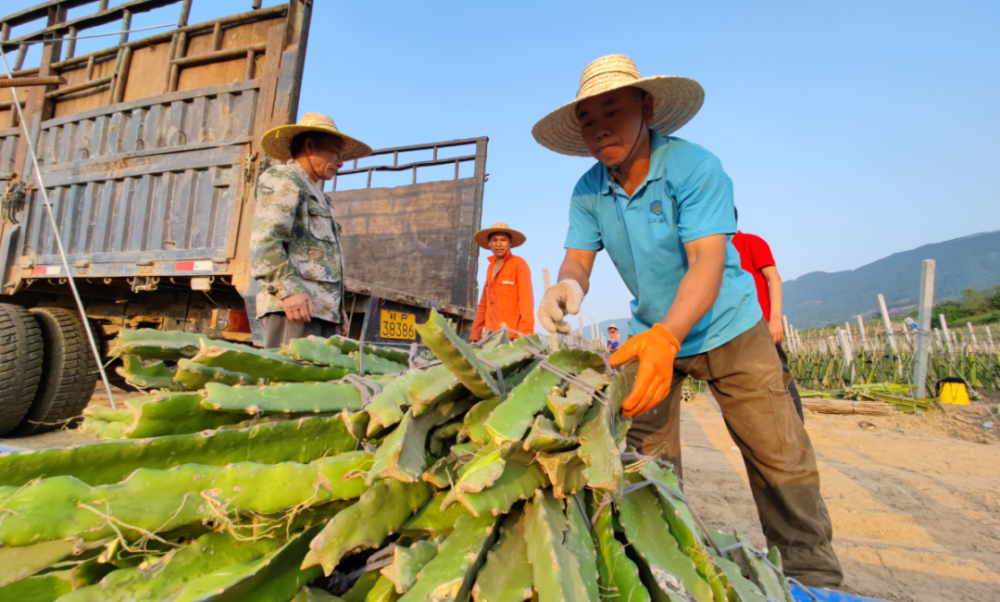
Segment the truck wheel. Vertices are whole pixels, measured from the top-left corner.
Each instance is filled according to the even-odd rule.
[[[52,430],[60,427],[68,421],[81,415],[93,395],[97,374],[96,364],[89,346],[85,327],[78,314],[74,311],[62,308],[37,308],[30,310],[38,323],[44,343],[44,358],[42,364],[41,378],[33,403],[23,421],[12,433],[18,437]]]
[[[29,411],[39,385],[43,361],[43,341],[40,327],[30,312],[18,306],[7,304],[0,304],[0,436],[5,435],[18,426]]]

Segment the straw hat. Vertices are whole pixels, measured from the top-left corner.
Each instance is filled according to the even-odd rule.
[[[526,242],[526,236],[520,232],[509,227],[506,223],[499,222],[494,224],[490,227],[476,232],[473,237],[474,242],[483,249],[490,249],[488,244],[490,236],[496,233],[505,233],[509,235],[511,239],[510,247],[512,248],[520,246]]]
[[[589,64],[583,71],[576,99],[550,113],[535,124],[532,133],[537,142],[549,149],[562,154],[574,156],[590,156],[582,137],[575,109],[580,101],[611,91],[627,87],[641,88],[652,96],[654,105],[650,127],[665,137],[672,134],[694,117],[703,104],[704,91],[698,82],[687,78],[675,76],[658,76],[642,78],[632,59],[623,55],[607,55]]]
[[[279,161],[287,161],[292,159],[290,148],[293,138],[300,133],[311,131],[326,133],[339,137],[344,141],[344,147],[342,153],[342,158],[345,162],[370,155],[373,151],[368,145],[340,131],[331,117],[308,111],[296,125],[285,125],[274,128],[266,132],[261,139],[261,146],[268,155]]]

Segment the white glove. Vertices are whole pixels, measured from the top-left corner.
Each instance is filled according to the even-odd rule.
[[[549,333],[557,332],[567,334],[571,332],[571,325],[562,318],[567,314],[578,314],[585,294],[580,284],[576,280],[567,279],[559,282],[546,291],[541,301],[538,313],[541,324]]]

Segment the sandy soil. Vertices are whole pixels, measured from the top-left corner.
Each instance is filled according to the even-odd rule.
[[[922,416],[853,416],[806,413],[806,425],[819,460],[823,493],[833,521],[836,550],[845,571],[845,591],[887,600],[931,602],[960,600],[993,602],[1000,598],[1000,425],[988,430],[981,425],[986,421],[1000,422],[980,405]],[[765,545],[741,457],[729,436],[716,404],[709,398],[700,395],[682,408],[682,434],[684,445],[685,490],[707,523],[716,528],[737,528],[749,534],[757,546]]]

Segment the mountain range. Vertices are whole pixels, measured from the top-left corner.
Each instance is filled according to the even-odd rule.
[[[934,303],[960,298],[963,288],[987,289],[1000,283],[1000,231],[993,231],[922,246],[915,249],[894,254],[853,270],[832,273],[813,272],[783,283],[783,310],[790,323],[800,329],[842,323],[859,315],[866,319],[879,313],[877,294],[883,294],[890,314],[907,313],[917,309],[922,261],[928,259],[936,260],[934,295]]]

